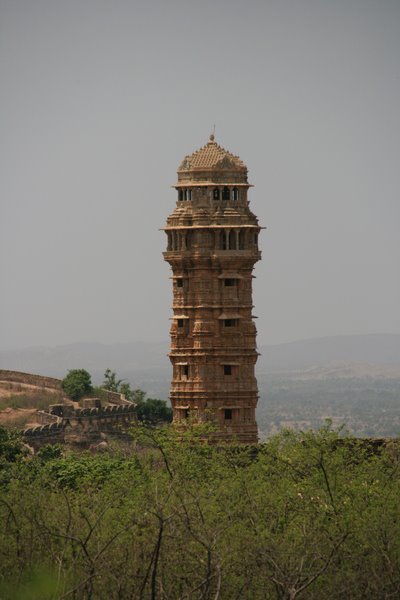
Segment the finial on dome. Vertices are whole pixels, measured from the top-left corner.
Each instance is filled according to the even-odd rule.
[[[210,134],[209,141],[213,142],[215,139],[215,129],[216,127],[214,123],[212,133]]]

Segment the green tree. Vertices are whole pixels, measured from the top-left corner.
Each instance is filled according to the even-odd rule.
[[[20,434],[14,431],[10,431],[0,426],[0,462],[16,462],[19,458],[25,454]]]
[[[139,388],[138,388],[132,391],[132,400],[138,404],[145,401],[146,393],[147,392],[145,392]]]
[[[122,382],[119,388],[119,392],[124,395],[126,399],[130,401],[134,401],[133,396],[134,398],[134,393],[131,389],[130,384],[126,382]]]
[[[40,459],[41,462],[46,462],[61,458],[63,454],[63,449],[61,445],[57,444],[46,444],[39,449],[36,454],[36,457]]]
[[[123,394],[127,400],[137,403],[137,412],[138,420],[149,424],[154,425],[161,423],[167,423],[172,421],[172,410],[164,400],[147,398],[145,392],[139,388],[132,390],[129,383],[122,379],[117,379],[116,372],[108,368],[104,374],[104,380],[102,386],[104,389]]]
[[[172,422],[172,409],[168,407],[165,401],[157,399],[147,398],[138,403],[137,408],[137,412],[138,420],[153,425],[163,422]]]
[[[84,369],[73,369],[68,372],[67,376],[63,379],[61,384],[62,388],[70,398],[74,400],[78,400],[84,396],[91,393],[93,388],[90,374]]]
[[[105,389],[113,392],[117,392],[123,394],[128,401],[134,401],[134,397],[135,391],[131,390],[130,384],[123,379],[117,379],[116,372],[108,368],[104,374],[104,380],[102,386]]]
[[[121,392],[121,386],[125,380],[117,380],[116,376],[116,372],[111,370],[112,369],[107,368],[104,374],[104,380],[102,386],[105,389],[114,392]],[[130,384],[124,384],[129,385]]]
[[[34,598],[105,600],[162,600],[166,598],[190,598],[194,600],[354,600],[399,598],[400,584],[400,445],[398,439],[379,448],[372,440],[349,439],[327,426],[318,431],[295,432],[286,430],[255,447],[207,445],[201,427],[179,431],[166,427],[147,427],[143,424],[132,431],[136,444],[131,453],[100,455],[70,452],[46,461],[40,455],[10,463],[10,476],[0,486],[0,597],[15,600]]]

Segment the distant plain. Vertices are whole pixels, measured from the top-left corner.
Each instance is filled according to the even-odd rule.
[[[392,437],[400,435],[400,335],[378,334],[318,338],[277,345],[261,346],[256,370],[260,394],[257,415],[260,437],[264,438],[285,427],[300,429],[317,428],[330,418],[336,428],[343,425],[357,436]],[[110,368],[136,388],[144,389],[149,397],[168,398],[171,373],[167,342],[151,343],[134,342],[119,344],[82,343],[50,347],[38,347],[0,352],[0,368],[16,370],[62,378],[71,368],[87,368],[96,384],[101,383],[105,369]]]

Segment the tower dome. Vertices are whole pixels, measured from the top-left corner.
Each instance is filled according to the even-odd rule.
[[[190,155],[187,155],[183,160],[178,169],[178,182],[177,187],[191,185],[209,185],[222,182],[226,183],[248,185],[247,174],[247,168],[243,161],[237,156],[231,153],[219,145],[212,134],[209,139],[208,143]]]

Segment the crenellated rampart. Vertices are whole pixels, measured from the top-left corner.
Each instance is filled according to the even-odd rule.
[[[27,443],[37,448],[44,444],[51,443],[77,443],[81,445],[87,445],[99,439],[101,434],[127,429],[129,425],[137,421],[136,410],[136,404],[127,400],[122,393],[101,389],[101,398],[83,398],[81,407],[63,403],[50,405],[47,410],[38,410],[35,417],[39,425],[29,427],[22,432]],[[34,374],[10,370],[0,369],[0,381],[32,386],[42,389],[46,388],[61,391],[61,380],[55,378]]]
[[[36,448],[49,443],[61,443],[78,444],[82,446],[87,446],[101,439],[101,434],[112,433],[118,430],[125,430],[133,423],[137,423],[136,407],[134,403],[128,402],[124,405],[101,406],[84,408],[76,408],[70,405],[53,405],[49,411],[38,411],[38,418],[43,424],[25,429],[23,435],[27,443]]]
[[[122,405],[127,405],[132,403],[125,399],[125,395],[118,392],[115,392],[102,388],[102,395],[105,399],[108,402],[113,404]]]

